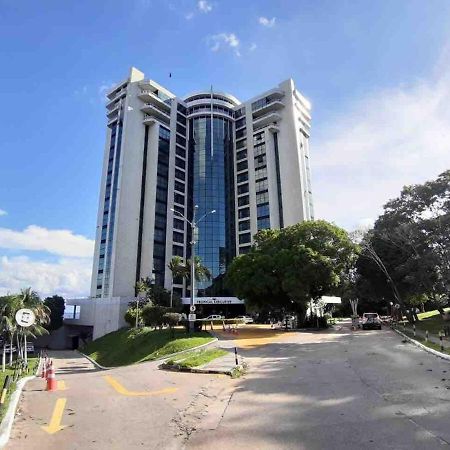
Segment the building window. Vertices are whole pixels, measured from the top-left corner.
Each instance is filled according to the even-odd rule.
[[[170,131],[166,129],[165,128],[160,126],[159,131],[159,135],[160,139],[163,139],[169,141],[170,139]]]
[[[269,205],[268,203],[264,203],[264,204],[257,205],[257,217],[259,218],[267,216],[269,216],[270,212],[269,211]]]
[[[185,181],[185,172],[181,170],[177,169],[175,169],[175,177],[183,181]]]
[[[255,168],[256,169],[260,168],[266,165],[266,155],[264,154],[259,156],[258,156],[254,158],[254,162]]]
[[[245,114],[245,107],[243,107],[235,111],[235,117],[236,119],[239,118]]]
[[[257,227],[258,231],[261,230],[270,228],[270,218],[268,217],[264,217],[262,218],[258,218],[257,221]]]
[[[176,149],[176,153],[177,155],[182,157],[184,158],[186,157],[186,153],[185,149],[180,147],[177,144]]]
[[[239,149],[245,147],[246,147],[247,143],[247,140],[245,139],[243,139],[239,141],[236,144],[236,148]]]
[[[254,156],[256,157],[261,155],[265,155],[266,151],[266,147],[265,144],[260,144],[262,145],[255,146],[254,149]]]
[[[249,187],[248,183],[246,184],[245,184],[238,186],[238,195],[241,194],[249,192]]]
[[[245,231],[250,229],[250,221],[248,220],[243,221],[239,222],[239,231]]]
[[[176,193],[174,195],[174,202],[177,203],[184,205],[184,201],[185,201],[184,195],[183,195]]]
[[[248,167],[248,163],[245,159],[245,161],[242,161],[237,164],[237,171],[241,171],[247,169]]]
[[[268,180],[266,179],[262,179],[264,180],[260,180],[255,183],[255,187],[257,192],[262,191],[268,189]]]
[[[175,180],[175,185],[174,183],[175,190],[179,191],[183,193],[185,192],[185,184],[181,182]]]
[[[253,142],[254,146],[258,145],[264,142],[264,132],[259,132],[253,136]]]
[[[256,195],[256,202],[257,204],[268,203],[269,201],[269,195],[268,191],[264,191],[262,192],[258,192]]]
[[[184,136],[186,135],[186,128],[182,125],[178,123],[177,123],[176,127],[176,131]]]
[[[246,134],[246,129],[242,129],[236,132],[236,139],[238,139],[244,137]]]
[[[244,233],[239,235],[239,244],[251,243],[251,233]]]
[[[183,215],[184,215],[184,207],[176,205],[174,205],[174,210],[179,213]]]
[[[178,256],[183,257],[183,247],[177,245],[173,245],[173,247],[172,252],[173,256]]]
[[[183,146],[184,148],[186,145],[186,139],[178,135],[176,137],[176,143],[177,143]]]
[[[251,246],[241,246],[243,247],[239,247],[239,253],[242,254],[246,254],[250,252],[251,248]]]
[[[260,180],[266,177],[267,177],[267,169],[266,167],[262,167],[255,170],[255,180]]]
[[[173,222],[173,226],[175,228],[173,229],[184,230],[184,221],[180,219],[174,218]]]
[[[179,103],[177,105],[177,110],[183,114],[185,115],[186,113],[186,107]]]
[[[250,210],[247,206],[247,208],[240,209],[238,212],[238,215],[239,219],[244,218],[250,217]]]
[[[155,227],[154,234],[154,240],[160,242],[164,243],[166,235],[165,230],[161,229]]]
[[[238,152],[237,151],[236,158],[238,161],[247,157],[247,151],[246,149]]]
[[[248,181],[248,172],[244,172],[237,175],[237,183]]]
[[[184,235],[181,233],[174,231],[173,234],[173,241],[176,242],[180,243],[184,243]]]
[[[180,158],[176,157],[175,159],[175,163],[176,167],[180,168],[185,169],[185,165],[186,165],[185,161]]]
[[[184,125],[185,127],[186,125],[186,117],[185,117],[182,115],[178,113],[177,114],[177,121]]]
[[[236,121],[235,127],[236,129],[241,128],[241,127],[246,125],[246,119],[247,118],[244,117],[240,118],[240,119]]]
[[[249,196],[247,195],[238,198],[238,206],[244,206],[249,204]]]

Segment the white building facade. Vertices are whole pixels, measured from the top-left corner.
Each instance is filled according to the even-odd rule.
[[[199,224],[196,253],[212,273],[212,280],[199,285],[203,295],[221,295],[223,275],[234,256],[250,251],[254,234],[263,228],[281,228],[314,218],[309,165],[310,105],[290,79],[248,101],[242,103],[231,95],[213,91],[197,92],[181,99],[154,81],[146,79],[140,70],[132,68],[129,77],[108,92],[106,142],[101,185],[91,291],[91,298],[130,297],[135,296],[135,282],[141,278],[152,277],[155,283],[168,289],[172,286],[172,275],[168,267],[173,256],[190,258],[190,227],[173,209],[191,221],[195,204],[198,217],[214,209],[216,214],[210,214]],[[182,280],[175,280],[174,291],[180,295],[188,295]]]

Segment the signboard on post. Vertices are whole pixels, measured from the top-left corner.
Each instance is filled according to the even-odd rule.
[[[196,314],[189,314],[188,319],[190,321],[195,321],[196,319]]]
[[[29,309],[21,309],[16,312],[15,318],[17,323],[17,324],[23,327],[28,327],[34,324],[35,322],[35,315],[33,311]]]
[[[191,305],[190,308],[191,313],[194,313],[196,310],[196,306],[195,305]]]

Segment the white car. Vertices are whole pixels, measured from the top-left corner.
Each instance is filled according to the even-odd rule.
[[[254,321],[252,317],[243,315],[241,316],[239,316],[236,318],[241,320],[246,324],[253,323]]]
[[[378,314],[376,313],[364,313],[363,316],[362,325],[362,329],[377,329],[381,330],[382,326],[381,323],[382,323],[380,318]]]
[[[211,315],[207,317],[203,319],[203,320],[207,321],[206,320],[210,321],[215,320],[220,320],[224,319],[224,317],[220,315]]]

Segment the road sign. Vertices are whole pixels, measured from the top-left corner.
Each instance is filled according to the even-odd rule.
[[[196,306],[195,305],[191,305],[190,308],[190,310],[193,314],[196,310]]]
[[[16,312],[15,319],[19,326],[25,327],[29,327],[35,323],[35,315],[33,311],[29,309],[21,309]]]
[[[191,321],[195,321],[196,319],[196,314],[189,314],[188,318],[190,322]]]

